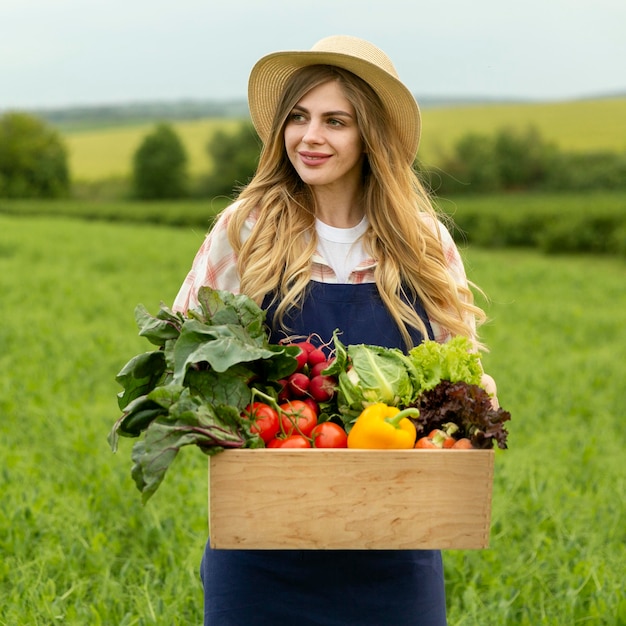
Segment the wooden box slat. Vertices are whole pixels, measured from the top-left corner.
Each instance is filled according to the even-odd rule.
[[[228,450],[211,457],[209,463],[209,528],[212,547],[220,549],[479,549],[488,547],[490,526],[494,457],[494,450],[396,450],[315,449],[311,450],[255,449],[251,450]]]

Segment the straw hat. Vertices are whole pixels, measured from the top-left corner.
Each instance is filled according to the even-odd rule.
[[[320,64],[336,66],[348,70],[368,83],[377,93],[386,109],[405,149],[410,163],[414,160],[419,143],[421,126],[420,112],[414,96],[400,80],[392,63],[384,52],[369,42],[352,36],[338,35],[319,40],[309,51],[280,51],[265,56],[256,63],[251,72],[248,85],[248,101],[252,121],[260,138],[265,142],[269,135],[275,111],[287,81],[298,70],[306,66]]]

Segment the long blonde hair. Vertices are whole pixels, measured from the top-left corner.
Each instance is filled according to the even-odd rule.
[[[290,163],[284,145],[283,130],[289,114],[303,95],[313,88],[331,80],[337,80],[355,110],[357,122],[366,151],[363,170],[362,206],[370,225],[364,239],[365,249],[376,259],[375,282],[381,298],[399,328],[407,347],[413,346],[408,328],[416,328],[427,338],[426,326],[409,303],[419,296],[430,320],[438,322],[452,333],[474,338],[475,332],[472,319],[480,323],[485,319],[484,312],[475,305],[472,290],[457,284],[449,274],[436,222],[437,215],[426,191],[405,155],[395,133],[391,132],[385,109],[370,86],[350,72],[331,66],[308,66],[296,72],[288,84],[275,114],[270,135],[263,148],[255,176],[239,195],[240,204],[228,224],[228,238],[236,254],[241,291],[260,304],[267,294],[272,294],[277,305],[276,319],[283,325],[286,310],[300,305],[311,276],[311,258],[316,249],[315,205],[312,193],[299,177]],[[250,237],[242,243],[240,234],[244,223],[252,211],[256,213],[257,220]]]

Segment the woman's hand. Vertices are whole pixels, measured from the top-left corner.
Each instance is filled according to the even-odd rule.
[[[494,409],[499,409],[499,402],[497,396],[497,388],[494,378],[484,372],[481,378],[481,386],[487,391],[490,396],[492,405]]]

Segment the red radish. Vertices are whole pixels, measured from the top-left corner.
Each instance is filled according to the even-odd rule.
[[[319,407],[317,402],[311,397],[307,397],[302,399],[304,403],[310,407],[314,412],[317,417],[319,414]]]
[[[297,371],[299,372],[306,366],[308,359],[308,353],[303,349],[301,344],[291,343],[293,344],[288,344],[288,347],[295,347],[299,348],[299,353],[295,356],[297,363]]]
[[[330,362],[328,361],[324,361],[314,365],[310,370],[310,377],[312,378],[316,376],[321,374],[326,368],[330,366]]]
[[[288,378],[288,389],[291,394],[296,397],[300,397],[305,396],[307,392],[310,384],[310,380],[305,374],[300,372],[296,372]]]
[[[319,402],[324,402],[330,400],[333,396],[335,392],[335,382],[334,378],[320,374],[312,378],[309,385],[309,392],[313,398]]]
[[[326,356],[321,348],[316,348],[308,353],[308,363],[309,367],[313,367],[320,363],[326,362]]]
[[[305,342],[299,342],[294,345],[297,345],[308,355],[313,351],[316,349],[314,345],[312,343],[308,341],[303,341]]]
[[[277,395],[279,403],[285,401],[289,399],[289,393],[288,382],[285,378],[277,381],[277,383],[280,387]]]

